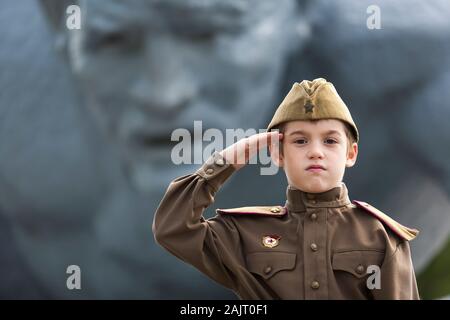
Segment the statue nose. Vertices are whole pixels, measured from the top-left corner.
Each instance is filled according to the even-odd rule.
[[[187,106],[193,99],[196,96],[197,92],[193,79],[192,81],[181,79],[175,75],[172,81],[151,81],[145,78],[141,78],[135,85],[132,90],[132,94],[134,99],[138,100],[139,104],[145,109],[152,111],[163,113],[172,113],[178,111],[182,108]]]
[[[162,113],[173,113],[186,106],[194,99],[198,92],[198,84],[199,80],[187,59],[181,43],[168,37],[161,36],[150,39],[146,50],[141,73],[132,88],[132,96],[139,101],[143,108]]]

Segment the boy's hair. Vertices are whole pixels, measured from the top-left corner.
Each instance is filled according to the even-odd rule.
[[[343,121],[339,120],[340,121],[344,124],[344,128],[347,139],[347,155],[354,142],[356,142],[352,129],[350,125]],[[286,125],[289,122],[284,122],[272,128],[270,131],[278,130],[279,132],[284,134]],[[283,143],[280,143],[279,146],[280,150],[280,154],[283,155]],[[316,120],[309,120],[307,121],[316,122],[321,120],[323,119],[320,119]]]

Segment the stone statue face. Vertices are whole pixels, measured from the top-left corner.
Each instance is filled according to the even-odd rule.
[[[296,19],[297,15],[295,2],[290,0],[276,1],[183,1],[179,0],[161,1],[136,0],[124,1],[109,0],[105,1],[81,1],[82,23],[81,30],[68,31],[68,53],[71,66],[80,84],[90,109],[102,124],[108,135],[119,146],[131,179],[140,189],[150,191],[153,187],[160,188],[187,168],[179,169],[170,161],[171,149],[177,142],[171,142],[171,132],[177,128],[193,130],[194,120],[201,120],[203,129],[216,128],[223,130],[227,128],[265,128],[267,120],[279,104],[277,90],[288,55],[299,38]]]

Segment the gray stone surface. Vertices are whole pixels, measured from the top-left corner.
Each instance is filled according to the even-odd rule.
[[[77,47],[77,39],[83,34],[61,34],[65,29],[49,30],[35,1],[17,3],[10,1],[2,12],[3,51],[0,57],[3,68],[1,82],[9,87],[1,95],[2,129],[0,174],[1,204],[3,214],[11,221],[14,238],[25,264],[51,297],[74,298],[230,298],[235,297],[154,244],[151,228],[153,214],[169,182],[177,176],[193,171],[198,165],[178,167],[168,165],[171,145],[168,141],[172,130],[179,127],[192,128],[194,119],[204,119],[204,128],[260,127],[264,114],[261,110],[261,103],[274,100],[277,90],[276,84],[290,45],[287,40],[273,38],[273,25],[281,22],[286,10],[259,30],[250,31],[246,38],[231,39],[224,36],[213,57],[205,48],[200,35],[188,35],[200,42],[174,41],[172,33],[162,36],[151,26],[141,40],[152,42],[150,57],[146,49],[138,53],[129,48],[120,53],[122,46],[103,34],[108,40],[87,40],[99,51],[87,50],[85,44]],[[69,291],[66,287],[66,267],[72,264],[80,265],[82,273],[82,291]],[[218,197],[217,205],[228,206],[236,204],[236,195],[258,198],[255,191],[231,190]],[[235,186],[248,190],[258,167],[243,170]],[[102,7],[96,2],[89,2],[92,18],[86,17],[87,21],[101,23]],[[274,201],[281,196],[266,189],[266,199]],[[269,38],[281,43],[280,48],[270,46],[263,40]],[[133,22],[142,11],[135,9],[126,19]],[[234,56],[224,56],[220,48],[237,51]],[[255,89],[255,99],[245,91],[251,84]],[[244,48],[251,56],[245,58],[238,54]],[[66,36],[68,52],[60,50]],[[124,17],[120,4],[115,14]],[[179,62],[188,55],[195,61]],[[260,49],[250,48],[247,39]],[[202,84],[189,91],[200,79]],[[140,2],[130,2],[131,9]],[[269,177],[270,182],[279,177]],[[57,54],[55,41],[60,49]]]

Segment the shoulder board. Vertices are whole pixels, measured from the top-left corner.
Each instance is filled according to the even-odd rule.
[[[414,239],[419,233],[418,229],[409,228],[399,223],[381,211],[367,203],[366,202],[353,200],[352,202],[358,206],[371,214],[377,218],[392,230],[396,234],[401,238],[405,240],[410,241]]]
[[[251,207],[245,207],[226,209],[217,209],[216,212],[220,214],[239,215],[265,216],[280,217],[284,216],[287,212],[286,208],[282,206],[253,206]]]

